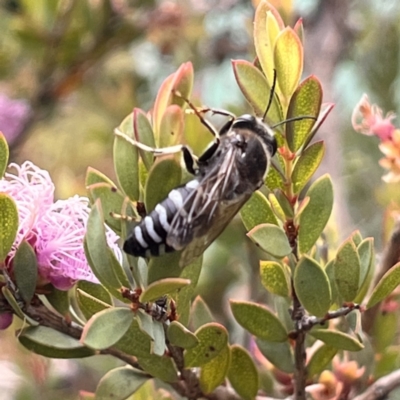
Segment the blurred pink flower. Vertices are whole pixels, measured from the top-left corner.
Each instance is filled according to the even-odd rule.
[[[368,135],[374,135],[380,138],[381,141],[386,141],[391,139],[395,128],[391,121],[396,117],[394,113],[390,112],[384,117],[381,109],[376,105],[371,105],[369,101],[368,97],[365,93],[353,111],[352,120],[353,129],[360,133]]]
[[[11,99],[4,94],[0,94],[0,131],[2,131],[8,142],[8,143],[12,143],[18,136],[21,132],[30,114],[30,109],[29,105],[26,101],[22,100],[15,100]]]
[[[83,243],[89,211],[89,203],[87,198],[75,196],[65,200],[59,200],[54,203],[54,185],[47,171],[42,170],[30,162],[26,162],[19,166],[15,164],[9,165],[16,170],[16,174],[6,173],[5,178],[0,181],[0,191],[9,194],[16,202],[19,214],[19,226],[16,240],[7,260],[7,266],[12,269],[12,262],[15,252],[22,240],[26,240],[33,248],[37,256],[41,285],[50,282],[57,288],[61,290],[68,290],[77,280],[86,280],[94,283],[98,283],[85,258]],[[115,253],[118,259],[122,259],[121,252],[117,244],[118,237],[113,231],[106,227],[107,242]]]

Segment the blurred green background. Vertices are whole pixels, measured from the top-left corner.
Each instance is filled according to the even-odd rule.
[[[112,159],[113,130],[135,106],[147,111],[151,108],[161,82],[184,62],[192,61],[196,73],[193,98],[206,105],[242,113],[250,111],[235,83],[230,59],[254,59],[252,24],[255,2],[243,0],[183,0],[179,1],[123,0],[0,0],[0,128],[9,140],[12,161],[19,163],[28,160],[49,171],[56,186],[57,199],[85,193],[84,179],[87,167],[91,166],[114,178]],[[320,173],[330,172],[335,186],[336,205],[332,226],[338,238],[344,239],[355,229],[360,229],[363,236],[373,236],[380,251],[387,235],[387,207],[400,198],[397,186],[382,183],[381,178],[384,172],[377,162],[381,156],[376,138],[362,136],[352,130],[350,119],[352,110],[364,92],[386,112],[400,110],[399,91],[400,5],[398,1],[344,0],[271,0],[292,27],[298,17],[302,17],[305,29],[305,75],[314,74],[322,81],[325,102],[333,102],[337,105],[317,136],[327,141],[327,153]],[[54,364],[23,352],[16,346],[10,332],[1,332],[0,337],[0,374],[10,378],[2,381],[9,386],[10,399],[76,399],[78,389],[94,390],[97,380],[115,362],[104,357],[104,363],[89,359],[79,363],[59,360]],[[244,231],[238,219],[210,249],[206,256],[199,291],[220,320],[225,321],[226,301],[229,296],[257,299],[265,295],[257,286],[258,263],[252,245],[244,239]]]

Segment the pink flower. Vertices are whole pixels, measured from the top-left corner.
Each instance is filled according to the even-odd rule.
[[[7,267],[12,268],[12,262],[15,252],[22,240],[27,240],[36,252],[41,285],[50,282],[57,288],[61,290],[69,290],[77,280],[86,280],[94,283],[98,282],[87,262],[84,252],[83,243],[89,211],[89,203],[87,198],[75,196],[66,200],[59,200],[54,203],[54,185],[47,171],[42,170],[30,162],[26,162],[20,166],[14,164],[10,166],[17,170],[15,174],[7,173],[4,179],[0,180],[0,191],[7,193],[13,198],[16,203],[19,214],[19,226],[16,240],[7,260]],[[112,230],[106,227],[106,232],[108,244],[115,252],[118,259],[122,258],[121,251],[117,245],[118,237]]]
[[[12,143],[21,132],[23,129],[25,123],[29,117],[30,113],[30,108],[27,102],[23,100],[13,100],[3,94],[0,94],[0,129],[4,134],[8,142]]]
[[[386,141],[391,139],[395,128],[391,121],[396,117],[394,113],[387,113],[385,117],[384,117],[381,109],[376,105],[371,105],[369,101],[368,97],[365,93],[353,111],[352,118],[352,123],[353,127],[357,132],[368,135],[374,135],[380,138],[381,141]]]

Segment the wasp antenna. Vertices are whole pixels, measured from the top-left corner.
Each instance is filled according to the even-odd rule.
[[[184,146],[182,145],[178,145],[162,148],[153,148],[137,141],[131,138],[124,133],[118,128],[114,128],[114,134],[117,136],[122,138],[127,141],[127,142],[140,149],[155,154],[153,155],[157,155],[174,154],[180,152]]]
[[[267,107],[263,115],[262,121],[265,121],[265,119],[271,106],[274,94],[275,94],[275,90],[277,78],[277,72],[275,68],[273,70],[274,75],[273,76],[273,81],[270,93],[269,101],[268,102]]]
[[[289,122],[293,122],[298,121],[305,119],[311,119],[316,121],[317,119],[316,117],[312,116],[299,116],[301,117],[297,117],[289,118],[278,123],[272,126],[271,125],[271,129],[274,129],[279,126],[285,124]]]

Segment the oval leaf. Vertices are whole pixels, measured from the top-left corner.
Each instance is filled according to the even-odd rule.
[[[267,108],[269,100],[269,96],[266,96],[266,93],[271,93],[271,88],[262,72],[252,64],[250,62],[242,60],[234,60],[232,63],[236,80],[242,92],[246,99],[254,109],[254,113],[258,116],[263,116]],[[276,123],[283,120],[282,110],[277,96],[273,96],[272,102],[268,112],[268,120],[272,123]]]
[[[324,344],[318,348],[312,356],[307,366],[307,375],[310,380],[316,375],[320,374],[328,365],[338,351],[338,349],[328,345]]]
[[[133,201],[139,200],[140,187],[139,184],[139,170],[138,163],[139,159],[138,148],[129,143],[123,138],[119,136],[115,136],[113,154],[114,166],[119,185],[127,196]],[[119,128],[119,130],[128,136],[128,137],[133,139],[133,117],[131,113],[124,119]]]
[[[367,304],[367,309],[372,307],[387,297],[400,283],[400,263],[398,263],[388,271],[384,275],[374,289],[370,298]]]
[[[149,120],[146,115],[141,109],[135,108],[133,111],[133,124],[135,140],[139,142],[152,148],[156,147],[153,130]],[[154,155],[150,152],[138,149],[140,155],[147,170],[150,170],[154,160]]]
[[[277,72],[277,82],[280,90],[285,98],[289,99],[297,88],[302,73],[303,65],[303,48],[300,40],[292,28],[287,27],[281,31],[276,40],[274,50],[274,62]]]
[[[233,345],[231,348],[231,361],[228,373],[228,378],[232,386],[242,399],[249,400],[254,399],[258,392],[259,382],[258,371],[249,353],[242,347],[238,345]]]
[[[4,193],[0,193],[0,261],[4,261],[8,254],[15,240],[18,228],[18,224],[19,220],[17,207],[14,201],[8,194]]]
[[[291,253],[291,248],[285,233],[281,228],[275,225],[269,224],[261,224],[254,228],[246,235],[263,250],[275,257],[282,258],[286,256]]]
[[[0,130],[0,179],[2,179],[6,170],[8,164],[9,154],[9,150],[7,142],[2,132]]]
[[[99,199],[101,200],[102,208],[103,209],[105,222],[115,231],[119,233],[121,230],[121,219],[115,218],[112,214],[116,214],[120,215],[122,213],[124,206],[124,196],[116,187],[111,185],[107,183],[97,183],[91,185],[87,187],[87,189],[93,202]]]
[[[160,129],[160,136],[159,147],[161,148],[171,146],[176,144],[181,143],[184,126],[184,112],[180,107],[174,104],[167,107],[164,114],[162,118]]]
[[[145,192],[145,202],[147,213],[151,212],[157,204],[166,198],[171,190],[177,187],[181,181],[181,173],[182,173],[180,165],[174,157],[167,157],[158,160],[153,166],[150,171],[148,179],[146,183]]]
[[[280,370],[287,373],[294,373],[294,360],[289,342],[285,341],[281,343],[272,342],[266,340],[256,339],[256,343],[259,349],[264,356],[276,367]]]
[[[158,281],[154,282],[148,286],[144,292],[140,295],[140,301],[144,303],[154,301],[164,296],[165,295],[175,291],[190,284],[190,280],[186,279],[178,278],[166,278]]]
[[[195,335],[180,323],[177,321],[172,321],[167,330],[167,335],[168,339],[172,345],[178,346],[187,349],[195,347],[199,341]]]
[[[212,323],[201,326],[195,333],[199,343],[194,347],[185,351],[184,358],[185,364],[185,368],[197,367],[205,365],[218,355],[226,346],[228,342],[228,335],[226,329],[220,325],[215,323]]]
[[[21,331],[17,336],[22,345],[31,351],[46,357],[55,358],[79,358],[91,356],[95,354],[95,352],[81,344],[78,340],[60,332],[44,326],[39,326],[35,327],[29,327]]]
[[[88,218],[86,235],[85,238],[85,253],[87,253],[87,259],[94,274],[104,286],[106,288],[115,296],[121,298],[120,292],[117,290],[121,285],[110,265],[112,264],[111,259],[111,255],[109,251],[106,239],[104,222],[102,216],[102,210],[100,200],[97,200],[93,206]]]
[[[97,350],[101,350],[110,347],[120,340],[125,334],[129,328],[134,317],[132,311],[128,308],[113,308],[104,310],[94,315],[85,326],[81,338],[81,342],[89,347]]]
[[[358,245],[357,250],[360,260],[360,288],[354,302],[358,303],[362,302],[370,287],[370,284],[373,278],[375,269],[375,260],[373,238],[366,238]]]
[[[299,251],[304,254],[310,250],[322,233],[330,217],[333,205],[333,188],[331,180],[328,175],[324,175],[313,183],[306,193],[310,200],[307,205],[302,211],[299,218],[299,228],[298,237]]]
[[[355,246],[352,240],[350,239],[343,243],[337,253],[334,263],[335,279],[337,288],[344,301],[349,302],[353,301],[357,294],[358,293],[360,277],[360,260]]]
[[[289,148],[293,152],[295,152],[303,146],[316,122],[321,107],[322,97],[322,88],[318,79],[314,76],[310,76],[300,84],[291,98],[288,111],[287,118],[306,116],[311,116],[316,118],[314,119],[307,118],[292,122],[287,122],[286,136]]]
[[[130,367],[120,367],[112,370],[105,374],[101,379],[96,390],[96,400],[125,400],[138,390],[149,378],[149,376],[141,371]]]
[[[177,371],[174,363],[171,357],[165,356],[161,356],[154,354],[150,354],[145,357],[139,357],[138,360],[139,365],[148,373],[155,377],[160,379],[165,382],[170,382],[168,383],[176,382],[178,379]]]
[[[93,315],[105,309],[110,307],[112,303],[111,297],[107,290],[100,285],[85,281],[78,281],[76,288],[76,296],[78,303],[79,307],[86,319],[90,319]]]
[[[240,325],[251,333],[259,338],[275,342],[284,342],[287,338],[287,333],[285,328],[277,317],[269,310],[265,307],[255,303],[247,302],[231,301],[231,309],[236,320]]]
[[[319,166],[322,160],[323,156],[325,152],[325,146],[323,141],[319,141],[312,144],[301,154],[296,163],[292,175],[293,189],[295,194],[300,192],[313,175]]]
[[[230,362],[230,350],[228,346],[225,346],[219,354],[209,362],[202,366],[199,379],[201,388],[203,392],[207,394],[211,392],[224,382],[226,376],[229,368]]]
[[[351,336],[342,332],[329,329],[314,329],[310,331],[311,335],[316,338],[329,345],[338,349],[352,351],[359,351],[363,349],[364,345],[357,340]]]
[[[319,317],[323,317],[329,310],[331,303],[331,290],[328,276],[320,265],[314,260],[304,255],[300,260],[295,269],[294,278],[294,286],[298,297],[301,303],[310,314]]]
[[[270,292],[277,295],[286,297],[290,295],[290,273],[285,267],[285,266],[277,262],[271,261],[260,261],[260,270],[261,282],[264,287]]]
[[[22,241],[17,250],[13,262],[13,270],[15,277],[17,286],[23,299],[28,303],[32,299],[35,292],[37,281],[38,272],[37,265],[36,255],[34,251],[27,241]]]
[[[254,227],[263,223],[268,223],[276,225],[278,224],[277,220],[267,199],[260,191],[255,191],[251,197],[245,204],[242,208],[240,212],[241,217],[246,229],[249,231],[254,228]]]

